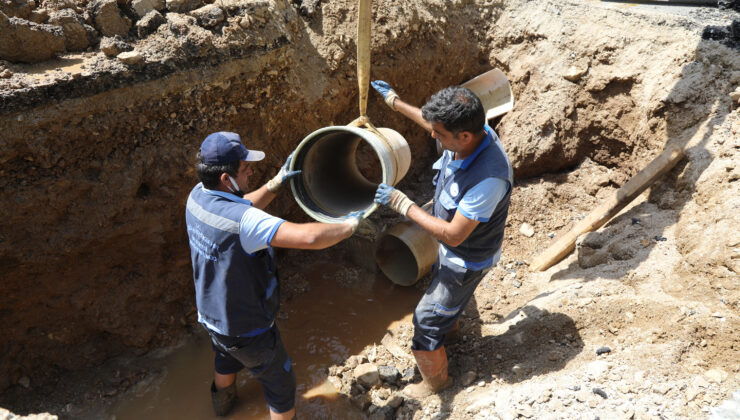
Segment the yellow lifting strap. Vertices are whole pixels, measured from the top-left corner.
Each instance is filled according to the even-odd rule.
[[[358,11],[357,42],[357,74],[359,94],[359,106],[360,116],[347,126],[360,127],[365,127],[374,134],[390,145],[390,141],[370,122],[369,118],[366,114],[370,74],[370,51],[371,29],[371,0],[359,0]]]
[[[360,117],[366,116],[370,70],[371,7],[371,0],[359,0],[358,13],[357,42],[357,75],[359,91],[359,105]]]

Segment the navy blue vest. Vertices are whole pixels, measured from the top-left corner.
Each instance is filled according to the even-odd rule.
[[[490,258],[498,251],[502,244],[513,182],[513,172],[510,163],[496,134],[490,127],[486,125],[487,134],[486,139],[491,143],[475,156],[468,157],[473,160],[467,167],[463,166],[445,178],[446,168],[451,158],[445,153],[440,170],[435,177],[437,184],[434,199],[434,215],[449,222],[453,219],[459,203],[468,190],[487,178],[492,177],[503,179],[509,183],[508,191],[498,204],[489,220],[485,222],[480,222],[468,237],[457,247],[441,244],[457,256],[468,262],[474,263],[484,261]]]
[[[252,206],[249,201],[227,194],[221,196],[204,191],[202,184],[197,184],[191,192],[186,205],[186,221],[191,253],[197,306],[200,320],[217,333],[230,336],[255,336],[269,329],[279,308],[279,289],[276,270],[268,248],[249,255],[242,248],[239,238],[239,226],[243,213]]]

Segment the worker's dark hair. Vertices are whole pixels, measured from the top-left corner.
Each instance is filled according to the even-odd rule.
[[[203,163],[202,155],[199,151],[197,155],[196,168],[197,176],[205,188],[210,189],[215,189],[219,186],[221,174],[226,173],[232,176],[236,176],[240,166],[240,161],[236,160],[224,165],[207,165]]]
[[[479,98],[470,89],[460,86],[452,86],[436,92],[421,109],[423,118],[432,123],[442,123],[446,130],[450,131],[455,135],[463,131],[467,131],[475,134],[479,134],[484,130],[485,118],[485,112]]]

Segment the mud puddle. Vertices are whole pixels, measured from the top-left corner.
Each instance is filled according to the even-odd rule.
[[[412,287],[398,287],[381,275],[328,263],[315,263],[302,272],[311,289],[282,305],[278,323],[284,342],[293,361],[298,383],[296,405],[300,417],[316,419],[329,418],[355,419],[363,416],[346,399],[342,399],[326,381],[328,366],[342,363],[350,355],[359,353],[366,346],[380,341],[388,328],[411,313],[422,292]],[[166,366],[162,377],[139,385],[130,397],[126,397],[110,409],[106,417],[118,420],[149,418],[166,419],[197,419],[216,418],[212,412],[209,388],[212,378],[213,355],[206,334],[202,333],[190,344],[172,354],[165,362]],[[260,385],[243,370],[237,378],[240,402],[228,419],[265,419],[268,414]]]

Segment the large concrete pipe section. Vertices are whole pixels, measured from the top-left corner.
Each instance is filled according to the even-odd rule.
[[[392,282],[404,286],[409,286],[415,283],[430,270],[437,257],[439,243],[418,225],[409,221],[404,221],[391,227],[379,236],[376,243],[375,256],[377,265],[381,270]]]
[[[405,139],[397,132],[388,128],[376,128],[381,135],[367,129],[348,126],[332,126],[319,129],[308,135],[296,148],[290,166],[290,170],[302,170],[302,175],[291,180],[291,188],[294,196],[300,207],[310,216],[320,222],[338,222],[350,212],[363,210],[366,217],[378,207],[373,198],[379,182],[395,186],[405,175],[409,169],[411,157],[409,146]],[[358,149],[373,150],[361,156],[363,168],[372,163],[380,164],[377,179],[369,179],[358,167]],[[378,159],[374,162],[364,161]]]

